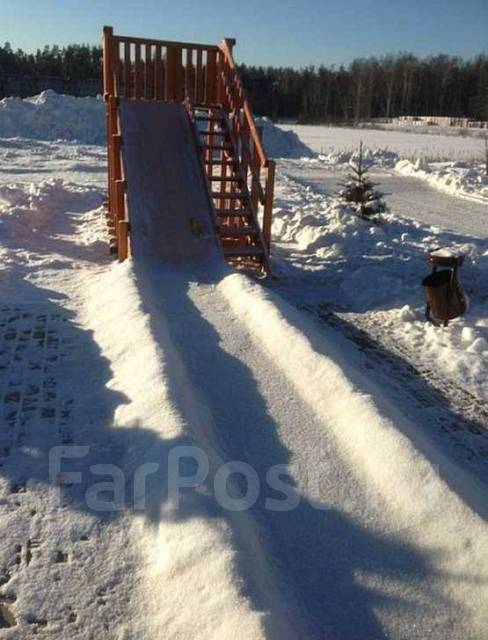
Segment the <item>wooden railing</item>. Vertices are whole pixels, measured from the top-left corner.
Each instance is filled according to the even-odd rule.
[[[271,238],[271,222],[275,169],[275,163],[267,157],[237,70],[232,55],[233,39],[226,39],[219,45],[213,45],[146,39],[114,35],[112,27],[103,27],[103,73],[104,95],[107,106],[108,190],[108,221],[113,231],[114,239],[120,260],[126,257],[128,244],[127,235],[129,227],[121,153],[121,137],[118,116],[118,98],[123,97],[134,99],[188,102],[202,106],[222,105],[227,113],[235,150],[244,179],[248,182],[253,206],[262,219],[262,232],[268,252]]]
[[[238,153],[240,167],[245,179],[250,185],[251,199],[253,207],[257,213],[260,205],[262,205],[262,231],[268,253],[270,248],[271,237],[272,210],[274,194],[275,168],[275,161],[268,158],[264,149],[260,130],[256,127],[250,106],[232,55],[232,49],[236,40],[226,39],[218,46],[222,54],[219,77],[220,84],[219,91],[220,100],[229,115],[229,123],[234,145]]]

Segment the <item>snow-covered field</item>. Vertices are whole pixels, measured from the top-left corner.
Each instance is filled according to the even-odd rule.
[[[419,182],[430,201],[423,219],[396,200],[381,224],[373,225],[351,216],[334,198],[332,184],[343,171],[312,154],[264,121],[264,137],[280,158],[275,221],[274,277],[264,286],[223,268],[202,273],[170,270],[149,262],[115,264],[108,255],[101,203],[105,196],[105,158],[89,107],[88,139],[83,140],[78,103],[76,128],[65,132],[68,142],[38,124],[56,101],[69,122],[71,107],[59,95],[36,99],[38,128],[15,119],[11,102],[7,107],[16,138],[0,138],[0,384],[2,419],[0,450],[0,629],[7,640],[32,638],[197,639],[317,638],[374,640],[481,639],[488,634],[487,437],[478,408],[488,397],[488,297],[486,234],[480,214],[485,203],[443,193],[443,203],[462,203],[471,209],[469,235],[453,215],[449,231],[432,221],[437,193],[426,181]],[[444,328],[433,328],[423,320],[420,279],[427,270],[424,253],[435,244],[460,247],[469,257],[460,274],[472,301],[466,316]],[[450,389],[465,391],[474,410],[438,395],[427,369],[437,369]],[[400,184],[415,181],[384,165],[376,168]],[[402,367],[410,359],[426,377]]]
[[[356,150],[361,139],[366,147],[384,149],[396,153],[399,157],[413,160],[420,159],[431,162],[440,161],[481,161],[484,156],[484,144],[481,138],[472,136],[450,135],[451,131],[431,133],[417,133],[406,130],[401,126],[393,127],[388,131],[373,129],[310,125],[297,125],[279,125],[285,130],[290,130],[298,134],[301,140],[318,154],[325,154],[335,151]]]
[[[484,402],[488,401],[488,225],[488,179],[481,164],[456,161],[429,164],[421,155],[413,162],[398,155],[414,134],[407,132],[378,132],[393,137],[388,148],[380,148],[381,136],[373,148],[366,149],[365,159],[373,179],[384,189],[390,210],[378,225],[365,222],[350,214],[338,200],[339,183],[358,154],[351,144],[362,139],[364,131],[348,130],[354,133],[344,139],[342,148],[337,147],[343,128],[339,129],[297,126],[293,129],[320,154],[298,161],[280,160],[280,169],[285,179],[280,182],[273,231],[277,244],[278,269],[287,283],[277,285],[303,304],[330,305],[382,341],[405,349],[412,363],[433,369]],[[430,272],[426,260],[428,251],[438,246],[461,251],[467,259],[459,274],[470,300],[469,312],[444,328],[437,328],[425,322],[421,279]],[[432,137],[440,155],[454,152],[450,146],[457,138],[438,135]],[[304,281],[297,286],[296,278]]]

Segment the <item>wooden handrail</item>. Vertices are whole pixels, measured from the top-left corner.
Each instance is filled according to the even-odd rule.
[[[223,54],[227,64],[232,73],[232,81],[237,91],[241,100],[240,108],[242,108],[250,130],[252,140],[262,165],[265,166],[267,161],[267,157],[260,138],[257,131],[247,97],[239,74],[232,55],[232,49],[230,43],[235,43],[235,41],[228,39],[224,39],[219,47]]]
[[[222,84],[221,95],[222,102],[233,118],[235,123],[234,134],[238,139],[237,147],[241,146],[241,163],[244,168],[245,177],[247,178],[247,169],[251,171],[251,202],[256,210],[259,202],[263,207],[262,233],[265,243],[269,252],[271,241],[271,228],[275,173],[275,162],[267,157],[260,134],[257,129],[241,78],[233,58],[232,49],[235,44],[235,40],[225,38],[219,46],[223,56],[223,62],[221,74],[221,80]],[[264,187],[261,181],[261,169],[266,169],[266,177]]]
[[[219,51],[219,45],[213,45],[209,44],[161,40],[155,39],[141,38],[129,36],[115,35],[113,37],[115,41],[122,43],[131,43],[143,45],[148,45],[166,47],[175,47],[187,49],[190,48],[196,50]]]

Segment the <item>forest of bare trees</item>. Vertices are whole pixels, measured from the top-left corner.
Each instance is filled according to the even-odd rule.
[[[358,59],[347,67],[331,68],[323,66],[296,70],[288,68],[241,67],[244,81],[253,99],[255,111],[276,119],[285,118],[297,118],[302,121],[354,121],[396,117],[402,115],[463,116],[478,119],[488,119],[488,55],[481,55],[470,61],[444,55],[420,59],[411,54],[405,53],[378,58]]]
[[[462,116],[477,119],[488,119],[488,55],[484,54],[470,60],[444,55],[420,58],[408,53],[400,53],[379,58],[356,59],[349,66],[331,67],[321,66],[298,69],[269,67],[240,66],[243,79],[252,100],[255,112],[276,119],[298,119],[304,122],[369,120],[373,118],[388,118],[403,115]],[[66,47],[48,46],[32,54],[13,49],[7,42],[0,50],[0,75],[39,77],[60,77],[72,80],[81,80],[101,77],[101,48],[97,46],[71,45]]]

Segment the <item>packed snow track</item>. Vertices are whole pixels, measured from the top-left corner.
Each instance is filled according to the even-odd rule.
[[[337,344],[281,299],[225,267],[187,271],[144,260],[112,265],[106,255],[99,197],[93,189],[55,182],[41,185],[38,190],[3,194],[16,202],[2,225],[2,382],[6,440],[2,450],[2,623],[6,638],[31,638],[35,632],[51,638],[104,636],[112,638],[359,638],[481,638],[488,628],[484,604],[488,588],[486,534],[480,489],[469,475],[426,447],[417,447],[416,430],[402,410],[383,401],[373,385],[363,389],[354,367],[354,346]],[[208,473],[181,490],[175,505],[170,468],[176,452],[185,479],[208,463]],[[115,489],[114,478],[122,479],[122,494]],[[144,492],[137,481],[143,468]]]

